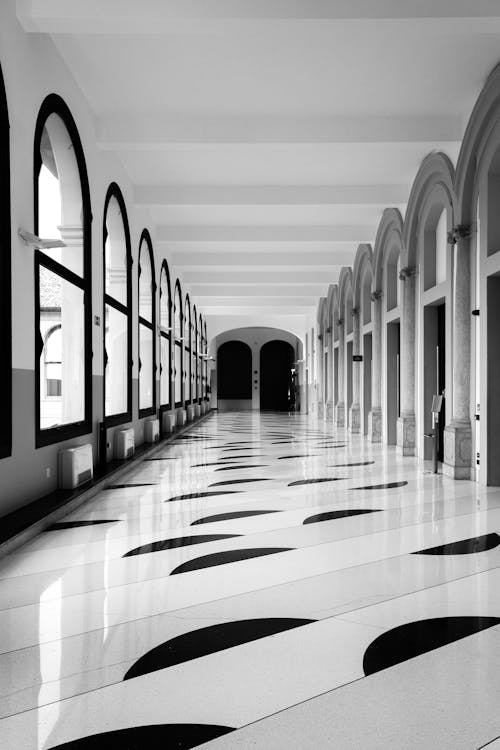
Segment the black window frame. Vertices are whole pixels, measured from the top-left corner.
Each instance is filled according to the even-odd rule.
[[[124,198],[119,185],[113,181],[108,187],[104,204],[103,219],[103,237],[102,252],[103,274],[103,334],[102,338],[103,354],[103,422],[106,428],[130,422],[132,418],[132,371],[133,367],[132,338],[132,273],[133,263],[128,215]],[[115,415],[107,416],[105,411],[106,399],[106,367],[108,359],[106,348],[106,309],[107,305],[124,314],[127,318],[127,411]],[[120,210],[123,223],[126,249],[127,283],[127,304],[125,305],[108,294],[105,287],[106,281],[106,256],[105,247],[108,234],[106,224],[107,214],[110,201],[113,197],[117,200]]]
[[[184,363],[184,346],[183,342],[184,328],[184,319],[182,297],[182,290],[179,279],[176,279],[174,290],[174,316],[174,347],[179,346],[181,353],[180,361],[181,373],[181,388],[180,399],[179,401],[175,400],[175,377],[177,373],[176,370],[176,349],[174,348],[174,361],[173,365],[174,373],[174,405],[177,409],[183,407],[184,403],[184,375],[183,371]],[[176,330],[177,300],[179,299],[180,306],[179,314],[180,330],[180,340],[177,339]]]
[[[40,148],[42,133],[48,118],[53,114],[59,116],[66,128],[73,146],[79,174],[82,199],[83,271],[82,278],[38,249],[34,250],[35,338],[35,448],[39,448],[91,433],[92,429],[92,261],[91,235],[92,217],[89,181],[83,147],[75,121],[68,106],[58,94],[52,93],[45,98],[40,108],[36,123],[34,141],[33,175],[34,199],[34,233],[38,236],[39,210],[39,176],[42,165],[42,158]],[[41,430],[40,425],[41,410],[40,405],[40,360],[44,344],[40,331],[40,270],[41,266],[82,290],[83,295],[84,331],[84,420]]]
[[[11,456],[12,452],[12,319],[11,296],[11,204],[10,181],[10,128],[6,93],[2,71],[0,66],[0,219],[0,351],[2,355],[0,359],[0,392],[5,396],[7,403],[3,403],[0,424],[0,458]]]
[[[165,258],[162,262],[160,273],[159,295],[160,301],[160,355],[159,359],[160,365],[160,392],[159,396],[160,402],[160,413],[171,410],[172,404],[172,313],[172,298],[170,278],[170,273],[167,261]],[[162,404],[161,389],[161,379],[163,371],[163,364],[161,356],[161,338],[168,340],[168,401]],[[168,292],[168,323],[166,327],[168,332],[163,330],[163,322],[161,317],[163,289],[162,280],[165,272],[166,283]]]
[[[155,273],[154,252],[150,234],[147,229],[143,229],[139,243],[138,268],[137,280],[138,298],[138,394],[139,419],[156,414],[156,375],[157,371],[156,358],[156,293],[157,289]],[[153,402],[151,407],[140,408],[140,376],[142,365],[140,350],[140,326],[143,325],[151,331],[152,339],[152,386]],[[151,273],[151,298],[152,320],[148,321],[140,315],[140,299],[141,255],[144,244],[148,248],[150,261]]]
[[[184,302],[184,326],[183,333],[184,339],[183,343],[184,349],[184,362],[183,377],[188,389],[184,388],[184,404],[185,408],[192,403],[192,364],[191,357],[192,335],[192,325],[191,304],[189,295],[187,292]],[[188,309],[189,317],[185,316]],[[186,328],[188,334],[186,343]]]

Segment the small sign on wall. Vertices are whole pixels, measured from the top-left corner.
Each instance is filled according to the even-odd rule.
[[[355,362],[362,362],[363,360],[363,356],[358,354],[352,356],[352,361]]]

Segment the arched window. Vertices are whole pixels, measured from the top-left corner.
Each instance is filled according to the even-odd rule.
[[[155,297],[156,287],[154,265],[154,257],[151,239],[148,230],[143,230],[140,241],[139,254],[138,284],[139,330],[139,416],[144,417],[154,413],[156,408],[156,370],[155,365],[156,343],[155,329],[156,325],[155,304]]]
[[[191,308],[189,294],[187,294],[185,300],[184,325],[184,350],[185,384],[184,397],[186,405],[192,401],[192,362],[191,358],[192,340],[192,331]]]
[[[207,334],[206,323],[207,322],[203,321],[203,335],[202,348],[204,356],[204,362],[203,391],[203,398],[208,400],[208,390],[209,386],[208,379],[208,357],[207,338]]]
[[[200,312],[198,321],[197,334],[198,345],[197,343],[198,358],[197,385],[198,400],[201,402],[203,398],[202,383],[204,360],[202,344],[202,317]]]
[[[192,366],[192,399],[194,403],[198,403],[198,329],[197,310],[195,305],[193,305],[192,332],[192,350],[191,354]]]
[[[172,308],[171,295],[170,276],[167,262],[164,260],[162,266],[160,280],[160,405],[163,410],[169,409],[171,403],[171,341],[172,319]]]
[[[10,194],[9,124],[6,97],[2,73],[0,68],[0,353],[0,391],[3,395],[4,401],[0,423],[0,458],[9,456],[11,452],[12,403],[11,320],[11,239]]]
[[[43,103],[36,124],[34,147],[34,176],[35,234],[45,239],[54,240],[54,247],[35,251],[35,307],[37,319],[36,344],[36,445],[39,447],[91,431],[91,384],[92,370],[91,327],[91,241],[90,230],[91,216],[89,187],[82,145],[72,115],[63,100],[58,95],[49,95]],[[59,348],[57,397],[47,395],[45,379],[46,346],[49,329],[58,329]]]
[[[132,414],[131,375],[132,363],[131,314],[131,268],[132,264],[130,236],[125,204],[121,191],[116,183],[112,183],[108,189],[105,202],[103,236],[104,254],[104,412],[106,425],[110,426],[130,421]]]
[[[174,318],[175,340],[174,367],[174,390],[175,406],[179,407],[183,405],[184,392],[183,375],[183,317],[182,294],[179,280],[177,280],[175,285],[174,304]]]
[[[45,382],[44,395],[46,399],[53,398],[61,399],[62,391],[62,332],[61,325],[58,324],[49,330],[45,337],[44,344],[44,380]]]

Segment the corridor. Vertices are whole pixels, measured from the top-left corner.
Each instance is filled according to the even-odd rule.
[[[398,455],[394,447],[372,442],[325,422],[301,414],[212,413],[171,443],[160,445],[113,485],[0,562],[1,702],[0,747],[4,750],[119,748],[188,748],[202,745],[214,750],[331,748],[335,750],[405,748],[464,750],[500,748],[500,489],[431,474],[428,462]]]

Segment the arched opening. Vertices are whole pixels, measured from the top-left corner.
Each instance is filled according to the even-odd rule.
[[[273,340],[263,345],[260,352],[260,410],[285,411],[293,410],[295,401],[292,369],[294,364],[295,356],[293,347],[287,342],[280,340]]]
[[[396,446],[397,438],[397,422],[400,415],[400,365],[401,331],[399,304],[399,291],[400,281],[399,277],[400,257],[399,248],[395,246],[388,252],[385,270],[386,310],[386,423],[387,444]]]
[[[185,298],[184,317],[184,331],[183,335],[184,351],[184,399],[186,408],[192,400],[192,361],[191,357],[192,343],[192,331],[191,308],[189,294],[187,294]]]
[[[249,346],[241,341],[234,340],[223,343],[217,350],[217,387],[218,409],[223,410],[250,410],[252,405],[252,352]]]
[[[177,280],[175,285],[174,302],[174,339],[175,343],[174,358],[174,398],[176,407],[181,407],[183,403],[184,393],[183,362],[183,315],[182,294],[179,280]]]
[[[10,168],[9,125],[7,103],[2,73],[0,67],[0,350],[3,354],[0,358],[0,391],[4,396],[6,402],[2,410],[2,418],[0,422],[0,458],[11,454],[12,411],[12,379],[11,330],[11,239],[10,194]]]
[[[59,246],[35,250],[35,307],[37,318],[36,355],[36,396],[37,418],[36,443],[38,447],[91,431],[91,303],[90,196],[84,156],[76,125],[68,108],[60,97],[51,95],[45,99],[38,117],[35,134],[34,157],[35,234],[58,242]],[[57,366],[59,373],[57,395],[47,395],[45,372],[46,353],[44,349],[49,339],[48,330],[58,328],[59,348]],[[56,392],[50,385],[49,393]]]
[[[131,300],[131,255],[130,236],[124,199],[118,186],[114,182],[108,189],[104,210],[104,320],[105,324],[104,343],[104,412],[105,420],[108,425],[114,425],[130,420],[132,411],[131,382],[132,347],[130,318]]]
[[[487,304],[486,338],[487,342],[487,369],[486,373],[487,413],[487,430],[486,434],[487,450],[487,485],[500,486],[500,452],[498,444],[498,436],[500,432],[500,336],[499,332],[500,310],[500,274],[498,270],[487,276],[486,284]],[[487,194],[483,200],[487,207],[480,207],[487,212],[486,256],[490,258],[500,251],[500,146],[494,156],[489,167],[486,188]],[[476,395],[476,403],[481,404],[480,374],[480,336],[476,333]],[[481,445],[479,422],[476,420],[475,440],[476,466],[479,466]],[[480,331],[480,320],[476,317],[476,331]]]
[[[350,426],[351,407],[353,402],[353,293],[351,285],[349,283],[345,298],[344,318],[345,322],[345,354],[344,358],[345,376],[345,422],[346,428]]]
[[[372,406],[372,340],[371,317],[371,298],[372,276],[371,266],[367,266],[362,278],[361,295],[361,318],[363,327],[362,332],[362,395],[362,434],[367,435],[369,428],[369,416]]]
[[[170,276],[167,261],[163,260],[160,279],[160,405],[163,412],[171,407],[171,331],[172,323],[171,318],[172,308],[171,295]]]
[[[154,257],[151,239],[148,231],[144,230],[141,237],[139,253],[138,289],[139,323],[139,416],[144,417],[155,413],[156,405],[156,374],[155,369],[156,339],[155,332],[156,324],[155,297],[156,287],[154,265]]]

